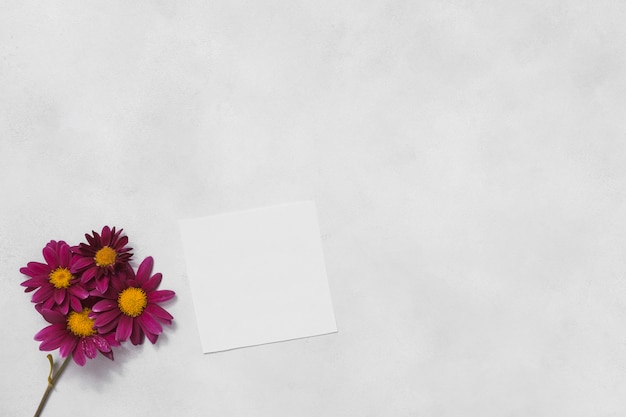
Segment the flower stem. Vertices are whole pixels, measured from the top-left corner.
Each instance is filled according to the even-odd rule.
[[[58,370],[53,374],[53,368],[54,362],[52,358],[52,355],[48,354],[47,357],[49,361],[50,365],[50,371],[48,377],[48,384],[40,402],[34,417],[39,417],[55,384],[58,379],[61,375],[69,362],[71,355],[68,355]]]

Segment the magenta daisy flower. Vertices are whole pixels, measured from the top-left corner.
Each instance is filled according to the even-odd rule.
[[[41,312],[42,309],[58,309],[61,313],[66,315],[70,309],[77,311],[82,311],[81,301],[87,298],[89,294],[87,290],[73,273],[81,258],[72,255],[69,245],[65,242],[51,240],[42,251],[46,263],[34,262],[29,262],[26,267],[21,268],[20,272],[31,278],[21,283],[22,286],[26,287],[25,292],[31,292],[37,290],[32,297],[32,302],[36,303],[37,310]]]
[[[95,318],[95,325],[98,330],[105,333],[115,330],[115,338],[119,343],[129,339],[135,345],[142,344],[145,336],[153,345],[157,341],[158,335],[162,333],[162,327],[159,322],[170,325],[173,318],[169,313],[157,304],[174,298],[175,292],[168,290],[156,290],[162,281],[162,273],[157,273],[151,276],[153,261],[153,257],[147,257],[140,265],[136,274],[131,270],[129,275],[124,280],[113,280],[107,292],[100,297],[104,298],[94,305],[90,317]]]
[[[88,243],[81,243],[77,246],[72,247],[72,251],[83,258],[80,262],[79,266],[82,273],[81,280],[82,284],[87,284],[95,279],[95,288],[101,293],[107,292],[109,284],[110,276],[120,271],[124,272],[130,269],[128,263],[132,256],[131,252],[132,248],[126,246],[129,239],[125,236],[121,236],[122,229],[116,231],[115,227],[104,226],[100,235],[96,231],[92,231],[93,235],[85,234]]]
[[[112,347],[120,344],[115,340],[114,333],[104,334],[99,334],[94,326],[94,320],[89,317],[90,309],[86,308],[79,312],[71,311],[68,315],[64,315],[57,311],[49,310],[42,310],[42,315],[51,324],[40,331],[35,335],[34,339],[41,342],[39,349],[43,351],[51,351],[59,348],[60,356],[64,358],[71,354],[75,362],[81,366],[86,365],[86,358],[94,359],[99,351],[106,357],[113,360]]]

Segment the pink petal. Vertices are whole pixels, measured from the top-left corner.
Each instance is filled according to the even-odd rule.
[[[161,325],[149,314],[145,314],[145,313],[136,318],[145,333],[160,334],[163,330]]]
[[[59,336],[64,336],[67,332],[64,324],[56,323],[58,324],[53,324],[46,327],[41,330],[34,335],[34,340],[39,341],[43,341],[47,339],[53,339]]]
[[[116,341],[122,342],[126,340],[130,337],[132,330],[133,323],[133,319],[130,317],[122,314],[118,323],[116,331]]]
[[[112,332],[116,331],[117,326],[119,321],[117,320],[113,320],[107,324],[100,326],[96,326],[98,331],[100,335],[106,335]],[[115,340],[115,334],[113,334],[113,340]]]
[[[66,294],[65,290],[63,289],[55,288],[54,293],[54,299],[56,304],[62,304],[65,298]]]
[[[37,262],[29,262],[25,268],[21,268],[20,271],[23,274],[33,277],[37,276],[38,277],[46,277],[50,274],[51,270],[50,266]]]
[[[170,325],[173,318],[173,316],[160,306],[156,304],[148,304],[144,310],[144,312],[152,315],[158,319]]]
[[[158,303],[163,302],[169,300],[175,296],[175,292],[170,290],[157,290],[159,291],[155,291],[148,294],[148,302],[151,303]]]
[[[133,329],[130,340],[133,345],[139,345],[143,344],[144,338],[144,333],[141,328],[139,324],[138,320],[134,320],[133,323]]]
[[[43,250],[42,252],[45,259],[49,266],[53,267],[57,267],[59,264],[59,260],[57,255],[54,249],[48,244]]]
[[[104,226],[102,230],[101,241],[102,246],[110,246],[111,240],[111,230],[108,226]]]
[[[45,320],[51,323],[56,324],[65,324],[67,319],[65,315],[62,314],[57,311],[53,310],[43,309],[41,313]]]
[[[151,277],[142,287],[147,293],[152,292],[157,289],[161,282],[162,278],[162,274],[161,273],[157,273]]]
[[[86,356],[91,359],[95,358],[98,352],[98,350],[93,342],[91,337],[85,337],[87,338],[82,338],[80,344],[83,345],[78,347],[82,347],[84,351]]]
[[[149,277],[153,267],[153,258],[148,255],[142,262],[137,270],[136,278],[140,285],[147,281]]]
[[[63,243],[59,249],[59,256],[60,266],[67,267],[71,266],[70,265],[71,257],[70,247],[64,241]]]
[[[127,236],[120,236],[115,246],[119,249],[121,249],[126,245],[127,245],[129,240]],[[120,229],[120,231],[118,233],[122,231],[122,229]]]
[[[150,333],[146,333],[146,336],[151,343],[154,344],[156,343],[158,339],[158,335]]]
[[[114,346],[120,346],[120,343],[115,339],[115,335],[112,333],[107,333],[109,334],[105,334],[99,335],[104,338],[109,345],[113,347]]]
[[[109,323],[114,320],[122,314],[118,309],[113,309],[97,314],[95,318],[94,325],[97,327],[101,327],[105,326]]]
[[[116,293],[120,293],[127,288],[126,281],[129,277],[134,278],[134,274],[131,269],[128,276],[124,271],[120,271],[116,274],[112,276],[110,280],[109,285]]]
[[[78,256],[76,256],[73,260],[71,265],[70,270],[71,273],[75,273],[80,271],[88,267],[94,263],[93,258]]]
[[[41,315],[43,310],[43,306],[40,302],[40,304],[36,304],[35,307],[36,311],[38,311]]]
[[[93,236],[89,235],[90,234],[85,234],[85,237],[89,244],[90,245],[81,244],[81,247],[87,246],[91,246],[96,247],[94,246],[99,246],[100,238],[98,234],[94,231],[92,229],[92,232]]]
[[[91,337],[92,344],[93,343],[100,352],[109,352],[112,350],[111,347],[107,341],[102,337],[98,335],[95,335]]]
[[[86,299],[89,295],[89,293],[85,288],[78,284],[73,284],[66,290],[69,292],[73,295],[80,299]]]
[[[101,276],[96,278],[96,290],[100,292],[100,293],[104,293],[107,291],[109,283],[109,277],[104,275]]]
[[[63,314],[68,314],[69,310],[69,303],[70,301],[69,296],[64,299],[64,300],[58,307],[59,311]]]
[[[70,305],[73,311],[80,312],[82,311],[82,305],[80,301],[77,297],[73,296],[69,296],[70,301]]]
[[[66,331],[60,332],[52,333],[44,339],[40,345],[39,349],[43,351],[49,351],[54,350],[60,347],[63,341],[67,335]]]
[[[75,350],[77,344],[79,339],[76,337],[70,334],[68,334],[64,339],[61,344],[59,352],[61,356],[62,357],[66,357]]]
[[[47,279],[37,278],[31,278],[21,283],[20,285],[26,287],[37,288],[43,285],[49,281]]]
[[[104,356],[111,360],[115,360],[114,359],[113,351],[108,351],[110,352],[101,352],[103,356]]]
[[[39,306],[40,304],[42,311],[43,309],[50,310],[54,310],[54,307],[57,305],[54,303],[54,299],[51,297],[47,299],[42,303],[38,304]],[[58,308],[55,309],[58,311]]]
[[[45,300],[53,297],[53,287],[49,285],[47,285],[42,287],[33,294],[31,301],[34,303],[39,303],[45,301]]]
[[[84,366],[86,363],[86,359],[84,351],[84,349],[79,345],[74,349],[73,354],[73,358],[76,363],[80,366]]]
[[[105,299],[98,301],[92,308],[93,313],[94,312],[101,312],[110,310],[118,307],[117,301],[116,301],[109,299]]]
[[[88,282],[95,277],[96,273],[98,267],[94,265],[94,266],[84,271],[81,277],[81,283],[83,283],[83,284]]]

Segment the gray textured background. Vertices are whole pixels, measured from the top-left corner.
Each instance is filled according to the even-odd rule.
[[[626,134],[626,3],[619,1],[230,1],[79,1],[41,2],[0,0],[0,311],[3,322],[0,349],[0,415],[31,416],[46,385],[47,362],[32,337],[44,324],[21,289],[18,268],[40,257],[41,247],[52,238],[77,243],[84,233],[108,224],[126,228],[139,259],[152,254],[166,286],[178,292],[177,301],[169,305],[176,323],[155,346],[118,348],[114,364],[103,358],[68,368],[49,402],[45,415],[222,416],[620,416],[626,414]],[[307,199],[316,200],[339,334],[202,356],[200,350],[176,219]]]

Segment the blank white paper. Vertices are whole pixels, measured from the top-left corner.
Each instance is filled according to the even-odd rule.
[[[186,220],[179,221],[188,273],[203,352],[207,353],[331,333],[337,331],[325,267],[315,202],[308,201]]]

